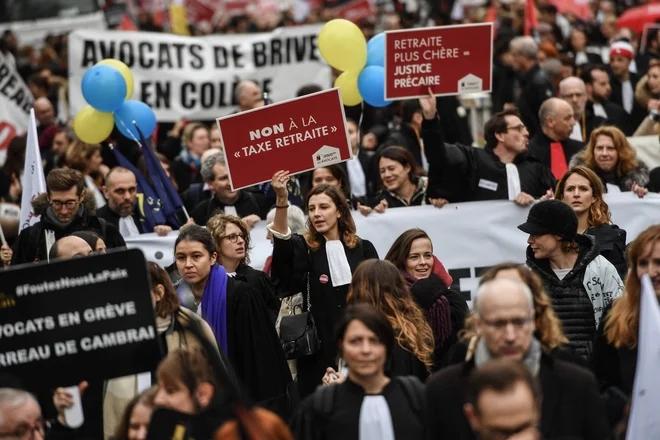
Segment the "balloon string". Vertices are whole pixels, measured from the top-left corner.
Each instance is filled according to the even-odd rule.
[[[133,139],[138,145],[141,149],[142,147],[142,146],[140,142],[129,128],[125,125],[121,119],[118,120],[118,121],[127,132],[130,133],[130,134]],[[137,125],[136,121],[133,121],[133,125]]]
[[[364,115],[364,100],[363,100],[360,105],[361,105],[361,109],[360,116],[358,123],[357,131],[358,151],[359,151],[361,144],[362,126]]]

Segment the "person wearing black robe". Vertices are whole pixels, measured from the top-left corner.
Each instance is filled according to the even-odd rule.
[[[345,196],[335,187],[325,184],[313,188],[307,196],[306,205],[310,218],[305,235],[291,234],[287,220],[288,197],[286,186],[288,174],[284,172],[277,172],[271,183],[277,195],[275,221],[267,227],[275,237],[271,271],[271,275],[279,296],[290,296],[303,292],[304,308],[312,313],[321,343],[320,351],[297,359],[298,387],[301,398],[311,394],[320,383],[328,367],[337,368],[336,348],[333,342],[335,326],[345,306],[352,273],[363,260],[379,257],[371,242],[361,239],[355,235],[355,227]]]
[[[178,282],[177,290],[182,305],[198,313],[211,326],[220,348],[224,349],[240,381],[248,392],[249,397],[260,405],[277,413],[286,420],[297,403],[297,393],[272,320],[261,297],[249,284],[229,276],[224,268],[216,264],[215,242],[209,231],[197,225],[190,225],[182,229],[175,245],[175,258],[178,270],[184,278]]]

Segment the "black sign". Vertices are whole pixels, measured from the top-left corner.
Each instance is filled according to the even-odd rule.
[[[162,357],[162,352],[156,328],[146,261],[140,250],[132,249],[90,257],[47,263],[28,264],[0,272],[0,371],[16,376],[24,382],[50,386],[70,386],[85,380],[102,380],[155,370]]]

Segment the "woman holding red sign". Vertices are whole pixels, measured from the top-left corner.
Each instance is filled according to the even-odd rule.
[[[362,261],[372,258],[378,258],[375,248],[369,241],[360,239],[355,233],[356,229],[345,196],[334,186],[322,184],[315,187],[307,194],[306,207],[309,217],[306,230],[302,235],[292,234],[288,226],[288,196],[286,184],[289,179],[288,171],[279,171],[273,176],[271,184],[277,196],[275,221],[267,227],[275,238],[271,274],[280,295],[294,295],[303,291],[305,309],[313,316],[321,349],[297,358],[298,380],[300,398],[310,395],[321,382],[327,367],[336,368],[336,348],[334,342],[334,328],[342,314],[353,272]]]

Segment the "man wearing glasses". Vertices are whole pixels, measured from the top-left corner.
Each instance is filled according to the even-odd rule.
[[[541,417],[539,429],[544,438],[580,438],[586,440],[610,439],[610,430],[603,401],[599,397],[597,383],[592,373],[571,363],[556,359],[544,351],[535,333],[535,329],[533,299],[530,289],[520,281],[509,279],[496,279],[480,285],[474,305],[474,319],[479,337],[474,352],[463,363],[451,366],[435,374],[427,381],[426,392],[429,419],[428,424],[433,439],[476,439],[463,410],[470,373],[494,359],[504,359],[520,362],[540,382],[543,399]]]
[[[124,247],[125,243],[117,228],[105,221],[96,217],[94,213],[95,206],[93,196],[87,196],[84,179],[80,172],[70,169],[53,169],[46,178],[47,193],[38,195],[32,202],[34,214],[40,216],[40,221],[31,226],[24,228],[14,244],[11,265],[47,260],[50,249],[56,241],[75,232],[87,230],[95,231],[103,240],[108,248]]]
[[[480,148],[457,144],[451,150],[445,145],[441,125],[436,113],[436,99],[431,99],[419,100],[423,108],[424,121],[422,127],[426,139],[425,154],[429,164],[429,180],[427,193],[447,199],[451,202],[494,200],[510,200],[521,206],[527,206],[535,199],[550,197],[556,182],[547,166],[529,155],[527,151],[529,133],[517,110],[506,110],[495,114],[484,125],[485,148]],[[455,199],[442,195],[444,194],[461,194]]]
[[[34,397],[26,391],[10,388],[0,388],[0,439],[17,440],[43,440],[47,438],[67,439],[74,438],[75,431],[60,424],[56,419],[52,424],[44,420],[42,414],[40,406]]]

